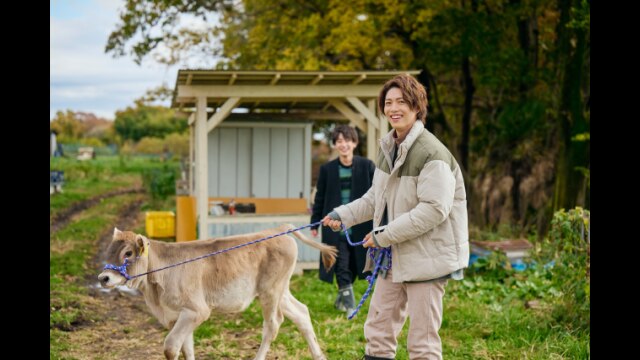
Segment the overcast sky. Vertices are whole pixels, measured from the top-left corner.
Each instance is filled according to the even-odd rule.
[[[125,1],[117,0],[50,0],[50,120],[54,117],[56,112],[69,109],[75,111],[91,112],[101,117],[114,119],[115,111],[133,105],[133,100],[143,95],[149,89],[157,87],[165,83],[173,90],[178,67],[168,67],[149,60],[137,66],[130,56],[115,59],[109,54],[105,54],[104,50],[108,36],[118,21],[118,13]]]

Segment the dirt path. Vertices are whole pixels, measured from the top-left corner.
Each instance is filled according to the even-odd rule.
[[[50,220],[50,233],[56,232],[64,227],[72,220],[74,216],[87,209],[95,205],[103,199],[119,195],[134,193],[141,193],[145,190],[137,186],[136,188],[121,189],[105,193],[95,197],[82,201],[73,204],[68,208],[53,216]]]
[[[105,291],[97,286],[97,273],[104,263],[102,256],[112,237],[112,230],[108,230],[99,236],[96,255],[89,266],[97,271],[81,281],[89,288],[88,295],[82,298],[84,310],[88,313],[91,320],[82,323],[68,331],[69,341],[74,346],[65,355],[71,358],[82,359],[143,359],[147,360],[164,359],[161,352],[165,331],[163,327],[147,312],[147,308],[141,296],[118,291]],[[127,206],[119,215],[118,219],[114,225],[121,229],[130,229],[138,226],[142,219],[140,215],[140,206],[144,200],[138,199]],[[94,205],[101,198],[123,194],[137,192],[136,188],[113,192],[85,201],[74,207],[73,211],[65,210],[66,217],[60,217],[65,222],[69,222],[73,216]],[[61,229],[65,224],[54,223],[52,228]]]

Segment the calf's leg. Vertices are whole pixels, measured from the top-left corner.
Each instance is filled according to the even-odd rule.
[[[190,333],[187,337],[183,343],[181,350],[182,353],[185,360],[195,360],[194,347],[193,333]]]
[[[210,316],[210,310],[206,307],[200,307],[196,310],[185,308],[181,311],[173,327],[165,339],[164,346],[164,353],[167,360],[178,360],[180,350],[189,336],[192,341],[193,331]]]
[[[291,320],[297,327],[307,341],[310,351],[314,360],[324,360],[326,359],[320,348],[315,334],[313,328],[309,312],[307,306],[300,302],[292,295],[287,286],[280,303],[280,308],[284,314],[284,316]]]
[[[262,341],[259,349],[254,360],[265,360],[270,347],[271,342],[276,338],[280,327],[284,319],[282,312],[279,305],[282,292],[277,287],[268,293],[260,295],[260,302],[262,307],[263,317],[263,326]]]

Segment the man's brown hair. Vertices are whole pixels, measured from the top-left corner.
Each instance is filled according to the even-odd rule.
[[[411,109],[417,112],[417,119],[421,120],[424,125],[426,125],[427,108],[428,104],[426,89],[412,76],[408,74],[400,74],[385,83],[379,94],[378,101],[378,105],[380,113],[384,114],[384,109],[386,94],[390,89],[395,87],[399,89],[402,93],[405,101],[407,101]]]
[[[333,146],[338,139],[338,138],[341,133],[346,141],[352,140],[354,143],[358,143],[358,135],[356,130],[352,127],[348,125],[337,125],[332,132],[331,137]]]

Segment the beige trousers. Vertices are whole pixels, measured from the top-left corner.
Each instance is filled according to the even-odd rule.
[[[364,327],[364,333],[366,341],[365,354],[378,357],[394,359],[396,354],[397,344],[397,339],[408,315],[410,322],[407,343],[410,360],[427,359],[442,359],[442,344],[438,332],[441,326],[443,309],[442,301],[445,291],[446,280],[437,280],[429,282],[411,283],[393,283],[390,269],[386,278],[378,277],[376,281],[375,287],[366,321]]]

